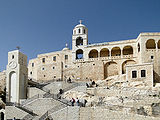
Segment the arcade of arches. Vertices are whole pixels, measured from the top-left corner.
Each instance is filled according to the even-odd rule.
[[[132,55],[133,53],[133,47],[131,46],[125,46],[122,51],[121,50],[119,47],[113,47],[111,50],[111,54],[108,48],[104,48],[100,50],[100,52],[97,51],[99,50],[94,49],[90,50],[89,54],[88,55],[89,58],[95,58],[102,57],[117,56],[121,56],[121,52],[122,52],[123,55]]]

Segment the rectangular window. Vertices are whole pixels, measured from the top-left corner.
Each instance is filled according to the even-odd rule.
[[[146,70],[141,70],[141,77],[146,77]]]
[[[32,67],[34,67],[34,63],[32,63]]]
[[[137,78],[137,71],[132,71],[132,78]]]
[[[56,61],[56,56],[54,56],[53,59],[53,61]]]
[[[155,58],[153,57],[155,56],[151,56],[151,59]]]
[[[68,55],[65,55],[65,60],[68,60]]]
[[[45,58],[42,58],[42,62],[45,63]]]

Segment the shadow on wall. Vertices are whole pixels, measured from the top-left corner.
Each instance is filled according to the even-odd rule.
[[[160,83],[160,77],[154,70],[153,73],[153,81],[155,86],[155,83]]]

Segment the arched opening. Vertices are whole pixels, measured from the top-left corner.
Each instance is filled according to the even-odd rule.
[[[140,44],[138,42],[138,52],[140,52]]]
[[[105,64],[104,67],[104,79],[105,79],[110,76],[118,75],[118,67],[116,62],[109,62]]]
[[[125,46],[123,49],[123,55],[129,55],[133,54],[133,50],[132,46]]]
[[[156,49],[155,39],[154,41],[154,39],[150,39],[148,40],[147,40],[146,44],[146,48],[149,49]]]
[[[4,114],[5,113],[1,112],[1,120],[4,120]]]
[[[76,59],[83,59],[83,50],[82,49],[78,49],[76,52]]]
[[[109,55],[109,50],[106,48],[102,48],[104,49],[101,49],[100,53],[100,57],[108,57]]]
[[[76,40],[76,45],[78,46],[79,45],[83,45],[83,38],[82,37],[78,37]]]
[[[159,50],[160,48],[160,39],[158,42],[158,46],[157,44]]]
[[[17,84],[15,83],[17,83],[16,78],[16,73],[15,72],[11,72],[9,76],[10,76],[9,79],[10,77],[9,81],[10,87],[9,94],[10,92],[9,97],[11,102],[16,102],[17,91],[16,88]]]
[[[122,74],[126,74],[126,65],[130,65],[135,64],[137,63],[133,60],[127,60],[123,62],[122,65]]]
[[[111,52],[111,56],[120,56],[121,54],[121,49],[119,47],[116,47],[112,48]]]
[[[95,49],[94,49],[90,51],[89,54],[89,58],[97,58],[98,56],[98,51]]]

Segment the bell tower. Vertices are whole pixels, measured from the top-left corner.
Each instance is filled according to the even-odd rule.
[[[79,21],[80,23],[74,27],[72,37],[72,51],[73,55],[72,53],[73,57],[73,60],[77,59],[76,51],[79,50],[79,51],[83,51],[84,46],[88,45],[88,30],[86,26],[82,24],[82,20]]]
[[[27,95],[27,88],[28,80],[28,76],[27,72],[28,74],[27,61],[27,56],[20,52],[18,51],[20,50],[16,50],[8,52],[8,64],[6,70],[6,78],[7,76],[6,83],[6,87],[7,97],[6,95],[7,99],[6,98],[7,102],[13,102],[20,103],[20,99],[26,99]]]

